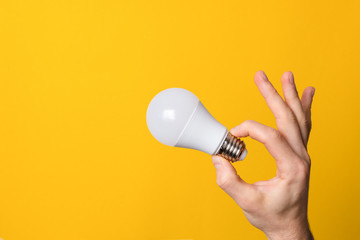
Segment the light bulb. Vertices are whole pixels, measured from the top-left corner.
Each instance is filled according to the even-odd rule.
[[[147,125],[152,135],[160,142],[166,145],[171,146],[194,149],[213,155],[219,155],[232,162],[243,160],[247,154],[245,143],[238,138],[230,134],[226,127],[221,124],[210,114],[199,100],[194,94],[187,90],[179,88],[171,88],[162,91],[155,96],[150,103],[147,110],[146,117]]]

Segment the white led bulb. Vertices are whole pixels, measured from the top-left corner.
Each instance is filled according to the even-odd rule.
[[[171,146],[195,149],[202,151],[211,155],[220,155],[228,160],[232,162],[243,160],[247,153],[244,143],[238,138],[230,134],[226,127],[221,124],[210,114],[199,100],[194,94],[187,90],[179,88],[170,88],[159,93],[153,98],[148,107],[146,117],[148,127],[152,135],[160,142],[166,145]]]

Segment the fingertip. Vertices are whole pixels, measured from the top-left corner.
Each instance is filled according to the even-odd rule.
[[[292,72],[290,71],[288,71],[284,73],[281,78],[282,89],[284,96],[286,102],[289,103],[289,107],[295,112],[297,111],[296,106],[297,108],[297,102],[300,100],[296,85],[294,80],[294,76]]]
[[[293,72],[291,71],[287,71],[285,72],[284,72],[283,76],[289,76],[293,74]]]
[[[252,120],[247,120],[243,122],[242,123],[235,127],[230,130],[230,133],[235,136],[241,138],[249,136],[249,132],[248,131],[250,126],[251,126],[257,123],[256,121]]]
[[[311,103],[310,103],[312,106],[314,96],[315,94],[315,88],[313,87],[311,87],[311,93],[310,91],[311,101],[310,99]]]
[[[265,72],[263,70],[259,70],[254,74],[256,75],[260,74],[261,75],[265,75]]]
[[[244,125],[245,125],[252,121],[253,120],[247,120],[243,122],[237,126],[236,126],[229,130],[229,132],[233,135],[237,137],[247,137],[242,135],[244,135],[243,133]]]
[[[232,167],[231,163],[220,155],[212,155],[212,161],[215,163],[223,165],[228,165],[229,163]]]
[[[313,97],[315,92],[315,88],[311,86],[309,87],[307,87],[303,92],[303,93],[302,97],[306,97],[310,96],[311,98]]]
[[[312,96],[313,98],[315,94],[315,90],[316,90],[313,86],[312,89]]]
[[[228,176],[232,175],[236,175],[236,171],[232,164],[229,161],[218,155],[213,155],[212,158],[213,163],[218,177]]]
[[[238,130],[237,130],[239,126],[237,126],[229,130],[229,131],[232,135],[237,136],[237,134]]]
[[[268,79],[264,71],[262,70],[260,70],[256,72],[254,78],[254,79],[256,83],[259,79],[261,80],[268,81]]]
[[[294,76],[292,72],[290,72],[289,76],[289,80],[291,84],[295,86],[294,80]]]
[[[217,169],[221,167],[223,163],[223,160],[226,160],[224,159],[220,156],[216,155],[212,155],[212,160],[215,167]]]
[[[212,155],[212,160],[215,164],[216,161],[216,163],[221,161],[221,157],[217,155]]]
[[[289,71],[285,71],[287,72],[284,72],[281,78],[281,81],[283,84],[287,82],[294,83],[294,81],[293,72]]]
[[[312,87],[307,87],[303,92],[301,100],[303,107],[303,108],[305,112],[310,111],[311,105],[312,105],[313,97],[315,92],[315,88],[311,86]]]

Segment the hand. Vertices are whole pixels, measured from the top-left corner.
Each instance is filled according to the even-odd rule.
[[[214,165],[216,169],[217,183],[225,192],[231,196],[242,209],[246,217],[252,225],[264,232],[268,239],[274,240],[313,239],[308,223],[307,214],[309,179],[311,162],[307,150],[307,145],[311,128],[311,105],[315,89],[311,86],[305,89],[300,101],[294,82],[294,78],[292,72],[285,72],[281,79],[284,97],[284,101],[262,71],[255,73],[255,82],[258,88],[276,119],[277,130],[254,121],[250,120],[244,122],[230,131],[234,135],[238,137],[250,137],[264,144],[267,149],[276,161],[277,172],[275,177],[267,181],[262,181],[251,184],[246,183],[237,173],[232,164],[219,156],[212,156]]]

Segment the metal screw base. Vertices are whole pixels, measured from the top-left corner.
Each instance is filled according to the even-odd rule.
[[[236,162],[240,160],[243,160],[247,153],[245,145],[243,141],[229,133],[227,135],[223,142],[221,147],[216,155],[218,155],[226,159],[231,162]],[[244,153],[244,156],[241,155]]]

